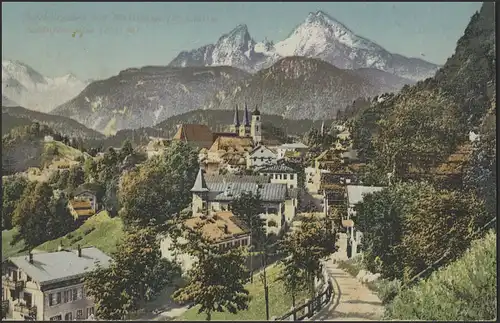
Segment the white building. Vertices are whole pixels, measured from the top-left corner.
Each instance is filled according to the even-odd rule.
[[[95,268],[97,264],[106,267],[110,264],[111,258],[95,247],[90,247],[71,251],[65,250],[55,252],[30,254],[26,256],[9,257],[3,266],[2,285],[2,300],[8,304],[7,318],[18,320],[64,320],[69,321],[77,319],[82,320],[94,315],[95,311],[93,299],[88,298],[84,289],[83,280],[84,275]]]
[[[274,151],[267,147],[263,145],[257,147],[250,152],[247,157],[247,168],[256,168],[265,166],[270,165],[276,165],[278,159],[277,155]]]
[[[287,166],[283,165],[275,165],[273,166],[265,167],[258,170],[259,174],[262,176],[266,176],[270,178],[270,183],[286,184],[289,189],[298,188],[298,176],[297,172],[293,169]]]
[[[229,211],[232,201],[236,199],[244,192],[251,192],[255,194],[259,193],[265,210],[260,216],[265,220],[267,233],[273,233],[278,234],[283,228],[285,222],[290,223],[295,215],[297,203],[296,192],[287,189],[287,184],[254,182],[248,181],[238,181],[237,176],[231,176],[226,179],[224,175],[212,177],[213,181],[206,181],[203,170],[200,169],[193,187],[191,191],[193,193],[192,208],[193,215],[211,212]]]
[[[288,152],[294,152],[303,153],[307,152],[307,151],[309,147],[306,145],[300,142],[295,142],[297,143],[289,143],[278,146],[277,150],[278,152],[278,159],[282,159],[285,158],[285,154]]]
[[[352,248],[352,256],[358,253],[357,247],[361,242],[362,237],[362,233],[355,229],[355,224],[352,217],[356,215],[356,205],[362,202],[365,196],[373,193],[382,191],[386,187],[375,187],[356,185],[347,185],[347,202],[348,200],[347,218],[343,219],[342,220],[344,227],[346,227],[348,231]]]

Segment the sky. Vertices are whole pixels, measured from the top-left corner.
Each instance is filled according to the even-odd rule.
[[[220,36],[230,31],[238,24],[246,24],[253,40],[261,41],[266,38],[275,42],[285,39],[297,25],[304,21],[309,12],[323,11],[341,22],[358,35],[372,40],[390,52],[412,57],[418,57],[437,64],[444,64],[447,58],[453,54],[457,40],[462,36],[471,16],[482,7],[480,2],[273,2],[149,2],[86,2],[36,2],[2,2],[2,59],[15,59],[27,64],[44,75],[52,77],[72,73],[82,80],[106,78],[116,74],[123,69],[148,65],[167,65],[180,51],[193,49],[209,43],[215,43]]]

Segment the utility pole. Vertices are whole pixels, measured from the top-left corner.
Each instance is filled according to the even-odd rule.
[[[267,277],[266,273],[267,261],[267,252],[266,247],[264,247],[263,254],[263,263],[264,267],[263,269],[263,273],[261,276],[262,281],[264,286],[265,306],[266,312],[266,321],[269,321],[269,301],[268,292]]]

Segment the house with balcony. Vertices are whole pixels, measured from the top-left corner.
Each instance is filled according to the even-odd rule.
[[[205,238],[209,239],[215,245],[222,249],[226,249],[242,247],[247,247],[251,245],[251,234],[249,229],[229,211],[221,211],[219,212],[209,212],[205,215],[197,215],[184,221],[184,228],[192,229],[199,228]],[[177,251],[170,236],[161,237],[160,246],[162,257],[178,263],[181,267],[183,272],[190,270],[196,258],[188,254]],[[176,241],[180,244],[186,243],[188,241],[182,236]]]
[[[264,211],[260,216],[265,220],[267,233],[273,233],[278,234],[291,222],[295,215],[297,204],[297,196],[290,191],[285,183],[266,183],[251,181],[239,181],[235,175],[227,178],[225,176],[211,177],[217,179],[212,181],[206,181],[204,171],[200,168],[195,182],[191,191],[193,193],[192,202],[192,211],[194,216],[206,214],[210,212],[230,211],[232,201],[236,199],[244,192],[251,192],[254,194],[260,194],[263,203]],[[256,178],[266,178],[258,176]]]
[[[109,265],[111,258],[95,247],[90,247],[76,250],[63,250],[47,253],[30,253],[25,256],[9,257],[2,265],[2,304],[7,309],[6,314],[7,319],[22,320],[82,320],[95,316],[95,308],[94,301],[86,295],[83,282],[84,275],[95,268],[98,264],[105,268]]]

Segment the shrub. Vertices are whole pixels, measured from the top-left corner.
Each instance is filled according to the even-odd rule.
[[[271,227],[277,227],[277,225],[276,221],[272,220],[269,220],[268,222],[268,226]]]
[[[409,289],[401,291],[386,309],[385,318],[395,320],[444,320],[457,321],[492,320],[496,319],[497,306],[496,261],[496,234],[491,230],[485,238],[473,242],[471,248],[460,258],[446,267],[434,273],[426,280]]]

